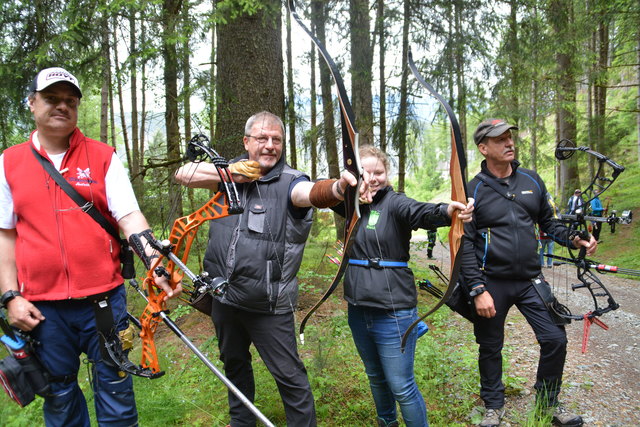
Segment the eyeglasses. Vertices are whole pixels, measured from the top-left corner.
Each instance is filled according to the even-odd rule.
[[[263,135],[258,136],[250,135],[246,135],[244,136],[250,137],[256,139],[257,142],[262,145],[267,143],[270,139],[272,141],[273,145],[278,146],[282,144],[282,139],[278,137],[267,136]]]

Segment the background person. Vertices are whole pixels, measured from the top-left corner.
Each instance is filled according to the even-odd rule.
[[[591,215],[598,217],[603,217],[604,209],[601,200],[599,199],[600,189],[594,189],[594,193],[595,197],[590,201]],[[602,226],[602,222],[592,222],[593,237],[598,241],[600,235]]]
[[[433,259],[433,250],[435,247],[437,235],[437,233],[436,229],[428,229],[427,232],[428,245],[427,246],[427,255],[428,259]]]
[[[540,266],[543,267],[545,266],[545,258],[546,260],[546,268],[553,268],[553,259],[549,257],[545,257],[544,254],[553,254],[554,246],[554,242],[544,231],[540,230],[539,233],[539,239],[540,247],[539,252],[540,262]]]
[[[582,197],[582,193],[580,189],[575,189],[573,196],[570,197],[567,206],[567,214],[575,214],[577,209],[581,209],[584,205],[584,201]]]

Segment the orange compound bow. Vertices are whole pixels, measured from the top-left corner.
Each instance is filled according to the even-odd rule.
[[[229,170],[227,161],[221,157],[208,145],[209,141],[205,135],[196,135],[190,140],[187,150],[187,157],[194,162],[204,156],[208,157],[214,165],[220,178],[220,190],[204,205],[192,214],[177,219],[174,223],[168,239],[163,241],[155,240],[150,233],[145,236],[149,245],[159,253],[158,258],[149,268],[143,282],[144,292],[135,280],[131,279],[130,283],[148,302],[140,318],[139,326],[141,330],[142,348],[141,368],[151,372],[150,378],[157,378],[165,373],[160,370],[154,338],[156,329],[160,321],[164,322],[185,344],[264,425],[270,427],[275,426],[193,343],[168,316],[165,299],[166,291],[158,289],[155,283],[155,276],[166,276],[174,288],[186,276],[192,281],[192,290],[187,292],[190,296],[189,304],[201,311],[211,315],[210,302],[214,295],[223,295],[228,284],[223,278],[210,278],[206,272],[196,275],[186,265],[187,260],[198,229],[204,222],[242,213],[243,209],[240,204],[238,193]],[[166,266],[162,265],[165,257],[168,261]],[[202,307],[209,305],[208,310]]]
[[[135,282],[130,283],[147,299],[147,304],[140,318],[142,346],[142,367],[151,369],[155,376],[161,376],[154,338],[156,328],[161,320],[165,321],[167,309],[165,300],[166,292],[155,286],[155,277],[163,275],[169,278],[173,288],[182,281],[185,275],[192,281],[193,289],[189,292],[192,303],[198,296],[222,294],[226,288],[226,281],[214,281],[206,272],[196,275],[186,265],[187,260],[198,229],[206,221],[219,219],[230,215],[242,213],[243,209],[240,205],[237,191],[228,168],[228,163],[208,146],[208,138],[203,135],[196,135],[190,140],[187,150],[187,157],[194,162],[206,155],[215,166],[220,178],[220,189],[206,204],[190,215],[176,219],[167,240],[159,241],[150,236],[147,237],[149,245],[159,252],[158,257],[148,270],[143,282],[144,294]],[[168,265],[163,266],[165,257]]]

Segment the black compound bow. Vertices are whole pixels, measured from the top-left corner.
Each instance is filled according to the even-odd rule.
[[[576,146],[571,140],[563,139],[558,144],[555,151],[555,157],[561,161],[568,159],[576,152],[582,152],[597,158],[598,165],[594,176],[582,193],[586,197],[581,208],[573,214],[562,214],[558,220],[568,225],[570,229],[569,236],[579,235],[581,239],[587,240],[591,237],[588,232],[588,221],[627,224],[631,222],[631,212],[612,219],[588,215],[590,211],[590,202],[607,190],[615,181],[625,168],[604,155],[584,146]],[[570,285],[572,290],[587,289],[590,293],[594,308],[582,315],[573,314],[565,305],[556,304],[556,312],[559,316],[568,320],[585,320],[585,330],[583,342],[583,352],[585,351],[589,328],[592,323],[596,323],[607,330],[607,326],[596,318],[621,307],[595,273],[617,272],[627,274],[634,274],[634,270],[620,269],[593,261],[586,258],[586,247],[581,247],[576,257],[569,247],[569,257],[563,257],[552,254],[544,255],[562,262],[576,265],[578,283]],[[611,172],[609,177],[607,171]]]

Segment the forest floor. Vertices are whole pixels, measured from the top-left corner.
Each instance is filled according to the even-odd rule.
[[[582,415],[586,426],[640,426],[640,281],[623,278],[614,274],[597,275],[620,305],[619,309],[602,315],[601,320],[610,328],[606,331],[593,323],[585,355],[582,353],[583,333],[583,321],[574,321],[567,326],[568,352],[565,365],[561,401],[567,408]],[[507,387],[506,414],[502,426],[519,425],[510,414],[522,414],[531,408],[534,402],[534,386],[539,352],[539,347],[531,328],[517,309],[513,308],[507,317],[505,347],[512,350],[505,373],[508,377],[517,377],[523,380],[521,387]],[[567,303],[573,313],[583,313],[594,306],[587,291],[583,289],[571,292],[570,285],[577,282],[575,266],[562,265],[542,270],[549,283],[556,286],[556,295],[560,301]],[[449,259],[439,243],[434,253],[436,259]],[[421,253],[417,257],[426,259],[425,254]],[[467,321],[456,315],[461,323]]]
[[[600,318],[610,329],[605,331],[596,324],[592,325],[586,353],[582,354],[583,330],[584,321],[574,321],[566,327],[569,341],[564,374],[564,382],[560,399],[567,408],[583,416],[586,426],[640,426],[640,281],[623,278],[614,274],[598,275],[620,305],[619,309],[605,314]],[[534,385],[539,353],[539,347],[531,329],[522,315],[514,308],[507,317],[505,347],[510,353],[504,376],[515,379],[507,382],[506,414],[501,425],[507,427],[524,425],[522,421],[534,403]],[[568,291],[569,295],[565,295],[565,289],[577,281],[574,266],[561,265],[542,270],[548,281],[556,287],[556,294],[560,301],[568,304],[573,313],[582,313],[589,310],[593,304],[586,290]],[[201,315],[186,317],[183,327],[197,341],[210,337],[213,331],[210,321],[204,321]],[[439,242],[434,250],[435,260],[427,260],[426,249],[412,252],[413,258],[421,264],[436,263],[445,271],[448,267],[448,254]],[[335,315],[336,308],[345,306],[342,299],[330,299],[315,314],[319,318]],[[303,310],[297,313],[299,323],[303,312],[317,299],[317,295],[302,295],[299,304]],[[463,328],[470,329],[467,321],[456,315],[453,320]]]

